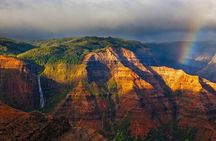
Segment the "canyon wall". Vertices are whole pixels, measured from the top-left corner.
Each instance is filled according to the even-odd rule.
[[[79,73],[75,87],[67,96],[64,102],[62,102],[56,110],[55,115],[57,116],[64,115],[74,124],[79,127],[84,127],[94,129],[99,131],[103,129],[104,123],[112,123],[121,119],[126,115],[130,115],[130,122],[132,136],[145,136],[149,132],[151,128],[156,128],[171,121],[177,121],[180,127],[198,128],[197,137],[198,137],[204,140],[208,139],[209,137],[214,138],[216,134],[214,112],[216,100],[215,93],[215,84],[199,77],[190,75],[181,70],[172,69],[167,67],[154,67],[146,65],[140,61],[132,51],[124,48],[113,48],[111,47],[103,51],[95,53],[91,53],[86,56],[81,66],[77,70]]]
[[[36,72],[31,71],[28,67],[27,64],[22,61],[12,57],[4,56],[0,55],[0,89],[1,93],[0,94],[1,100],[7,104],[17,108],[20,109],[27,110],[31,110],[35,109],[39,107],[39,101],[38,88]]]

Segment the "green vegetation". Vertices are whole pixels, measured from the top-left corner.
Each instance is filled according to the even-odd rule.
[[[178,126],[176,122],[171,122],[169,123],[161,126],[157,129],[153,129],[151,130],[150,131],[145,139],[137,139],[137,141],[194,141],[195,139],[196,129],[192,128],[182,128]]]
[[[135,141],[194,141],[195,139],[196,130],[193,128],[182,128],[178,127],[177,122],[171,122],[169,123],[161,126],[157,129],[151,129],[145,138],[138,137],[133,140]]]
[[[92,82],[88,85],[89,89],[88,89],[91,95],[98,96],[100,95],[100,93],[95,82]]]
[[[4,38],[0,38],[0,54],[5,55],[15,56],[17,54],[22,53],[34,48],[34,46],[30,44],[22,42],[20,42],[10,39]]]
[[[125,40],[118,38],[106,37],[108,38],[100,37],[84,37],[82,38],[74,37],[72,38],[55,39],[44,41],[36,41],[31,44],[23,42],[19,42],[11,39],[4,38],[0,38],[0,54],[10,55],[12,56],[16,56],[19,58],[32,61],[40,65],[50,64],[62,62],[62,63],[75,64],[80,64],[83,59],[83,58],[87,53],[101,51],[110,46],[117,48],[119,47],[123,47],[132,50],[136,49],[140,47],[146,47],[145,45],[140,42],[136,41],[129,40]]]
[[[115,136],[113,140],[114,141],[133,141],[133,139],[130,134],[130,120],[128,115],[127,115],[120,121],[119,122],[115,127],[114,127],[116,135]]]
[[[45,65],[53,65],[60,63],[66,64],[66,65],[70,66],[70,71],[76,65],[81,63],[85,55],[90,52],[95,52],[102,51],[109,47],[117,48],[122,47],[133,50],[139,47],[145,47],[145,45],[140,42],[136,41],[130,41],[117,38],[107,37],[108,38],[100,37],[85,37],[81,38],[75,37],[70,38],[55,39],[44,41],[38,41],[32,42],[32,45],[27,43],[15,41],[10,39],[0,38],[0,54],[12,55],[19,58],[24,60],[30,62],[29,64],[35,63],[41,66],[41,70],[37,70],[43,75],[42,69],[49,68]],[[112,110],[114,111],[113,101],[111,100],[110,93],[117,95],[117,83],[111,80],[108,85],[98,89],[94,84],[90,84],[89,88],[92,95],[101,96],[105,98],[109,103]],[[59,101],[65,97],[66,93],[62,92],[55,92],[61,94],[50,94],[45,108],[42,111],[47,112],[52,111],[52,108],[56,106]],[[60,71],[59,73],[63,75]]]
[[[113,77],[112,79],[110,79],[107,83],[108,90],[112,93],[115,92],[117,92],[117,88],[118,90],[117,85],[118,87],[117,83]]]
[[[46,41],[42,42],[44,41],[38,43],[39,47],[18,55],[18,57],[23,59],[35,61],[37,64],[42,65],[48,64],[59,63],[78,64],[82,61],[84,56],[89,52],[95,52],[100,51],[110,46],[115,47],[122,47],[126,48],[131,49],[144,46],[143,44],[137,41],[126,41],[121,39],[108,37],[109,38],[89,37],[85,37],[83,38],[73,38],[55,39]]]
[[[54,94],[51,96],[50,97],[47,101],[46,105],[45,106],[41,111],[47,113],[52,112],[55,107],[59,104],[59,102],[65,98],[69,91],[70,90],[66,90],[61,93]]]
[[[156,129],[151,129],[147,135],[146,137],[132,137],[130,134],[130,119],[128,115],[126,115],[123,119],[119,121],[112,127],[110,127],[108,131],[111,132],[110,130],[113,130],[115,134],[114,135],[110,140],[115,141],[194,141],[195,139],[196,129],[194,128],[183,128],[178,126],[177,122],[170,122],[166,124],[162,125]]]

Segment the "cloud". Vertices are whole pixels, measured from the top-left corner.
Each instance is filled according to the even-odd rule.
[[[27,0],[0,0],[0,36],[6,36],[18,38],[47,38],[76,35],[104,35],[121,36],[123,37],[153,40],[159,36],[166,36],[166,38],[172,37],[180,38],[187,34],[193,26],[203,26],[213,32],[216,27],[216,0],[134,0]],[[212,32],[209,36],[213,34]]]

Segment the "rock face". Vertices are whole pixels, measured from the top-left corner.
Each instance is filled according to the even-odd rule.
[[[74,78],[75,77],[76,77],[74,73],[72,72],[76,71],[73,69],[77,67],[75,66],[71,66],[67,64],[63,63],[57,63],[55,64],[49,64],[45,65],[45,69],[43,73],[43,75],[50,79],[51,79],[59,83],[66,84],[70,84],[74,82],[72,82]]]
[[[37,112],[27,113],[16,110],[12,108],[1,103],[0,104],[0,140],[9,141],[15,140],[18,141],[30,141],[28,140],[35,141],[39,140],[42,141],[51,141],[62,135],[64,133],[68,131],[71,127],[67,120],[64,118],[54,118],[50,116],[45,116],[44,114]]]
[[[198,70],[198,74],[202,76],[215,82],[216,82],[216,70],[215,72],[216,66],[216,55],[214,55],[209,62],[204,68],[199,71]]]
[[[63,102],[59,106],[56,110],[55,115],[60,116],[65,115],[70,121],[70,122],[79,127],[84,127],[99,130],[103,129],[106,123],[113,123],[113,121],[117,121],[128,114],[130,117],[131,132],[133,136],[144,136],[149,132],[151,128],[155,128],[172,120],[178,120],[178,125],[184,127],[197,128],[197,138],[204,140],[212,139],[216,136],[215,123],[215,112],[216,102],[215,91],[216,85],[209,81],[196,76],[190,75],[181,70],[177,70],[166,67],[152,67],[142,62],[138,59],[136,54],[129,50],[124,48],[114,48],[110,47],[105,50],[87,55],[82,63],[75,72],[76,76],[75,81],[76,79],[75,87]],[[147,50],[143,55],[144,56],[150,53]]]
[[[106,138],[101,135],[96,131],[92,129],[88,128],[90,129],[82,128],[78,128],[73,131],[70,131],[66,133],[62,136],[58,138],[58,141],[109,141]]]
[[[204,77],[212,81],[216,82],[216,71],[215,73],[216,64],[215,66],[216,60],[216,49],[215,47],[216,43],[214,42],[197,42],[193,41],[195,42],[183,42],[153,43],[147,44],[153,54],[159,63],[157,63],[164,66],[168,66],[170,67],[179,69],[180,68],[189,73],[198,75],[202,77]],[[185,53],[185,50],[191,50],[189,49],[193,50],[187,56],[187,58],[185,58],[185,62],[179,62],[180,59],[181,61],[182,53]],[[193,44],[193,47],[185,46],[183,46],[187,44]]]
[[[26,110],[31,110],[39,107],[39,99],[37,83],[36,74],[29,69],[27,65],[23,62],[19,60],[12,57],[2,56],[1,54],[0,59],[0,92],[1,90],[0,96],[2,101],[10,105],[19,109]]]
[[[126,117],[128,117],[129,121],[131,135],[137,137],[146,137],[153,127],[160,132],[160,127],[174,122],[184,129],[196,129],[196,140],[216,140],[216,84],[201,77],[189,74],[182,70],[175,68],[187,68],[189,72],[195,74],[198,69],[209,63],[205,68],[198,73],[206,78],[214,80],[216,57],[214,56],[215,48],[210,47],[206,49],[200,46],[198,50],[192,54],[192,58],[188,58],[189,66],[185,66],[178,63],[179,53],[182,48],[175,48],[172,43],[168,46],[159,44],[154,47],[147,48],[143,43],[111,38],[90,38],[89,37],[79,39],[53,40],[49,46],[49,41],[43,45],[28,52],[21,54],[20,58],[30,60],[43,65],[44,69],[41,75],[37,75],[36,69],[30,64],[12,57],[4,56],[0,55],[0,101],[0,140],[47,140],[80,140],[104,141],[109,137],[114,137],[116,130],[112,129]],[[34,112],[28,113],[13,109],[10,106],[27,111],[44,107],[44,111],[53,111],[52,115],[45,115],[39,112]],[[65,99],[63,94],[65,94],[70,90]],[[72,129],[71,125],[77,127]],[[2,51],[6,51],[4,46]]]

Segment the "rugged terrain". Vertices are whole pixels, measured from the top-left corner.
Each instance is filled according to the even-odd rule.
[[[2,103],[0,103],[0,117],[1,115],[0,122],[0,139],[6,141],[16,141],[14,140],[23,141],[27,141],[32,140],[30,141],[45,140],[53,140],[60,135],[71,129],[70,125],[67,120],[68,119],[62,118],[54,118],[50,116],[47,116],[41,113],[37,112],[25,113],[7,106]]]
[[[14,107],[19,108],[23,110],[31,110],[35,109],[40,106],[39,105],[38,88],[36,66],[26,63],[20,60],[13,57],[3,56],[5,55],[0,55],[0,91],[1,91],[0,95],[0,99],[9,105],[13,106]]]
[[[92,128],[96,130],[102,130],[105,122],[110,123],[113,119],[116,120],[122,119],[126,114],[130,115],[130,124],[132,136],[145,136],[151,129],[174,120],[178,121],[179,126],[184,127],[197,128],[197,134],[199,139],[206,140],[210,135],[213,139],[215,135],[214,115],[215,99],[215,91],[216,85],[209,81],[196,76],[190,75],[181,70],[177,70],[166,67],[157,67],[145,66],[138,60],[133,52],[124,48],[120,48],[116,49],[111,47],[101,52],[88,54],[79,69],[82,77],[78,76],[79,78],[76,86],[73,90],[67,97],[55,114],[57,116],[62,114],[67,117],[72,123],[82,127]]]
[[[0,131],[0,138],[7,140],[18,139],[32,139],[51,140],[55,138],[59,140],[91,140],[95,141],[108,140],[118,140],[119,137],[124,137],[131,140],[157,140],[158,138],[164,140],[215,140],[216,136],[215,114],[216,100],[216,84],[202,77],[201,73],[198,73],[194,71],[208,61],[213,62],[209,58],[199,56],[197,60],[202,60],[201,64],[193,66],[193,73],[190,74],[190,68],[183,70],[186,66],[181,66],[175,63],[174,54],[163,61],[163,54],[159,54],[156,49],[147,47],[145,44],[135,41],[129,41],[113,38],[83,37],[85,38],[73,38],[57,39],[46,41],[38,42],[37,46],[19,54],[14,54],[14,57],[8,57],[8,55],[0,56],[1,96],[2,101],[0,115],[1,127],[7,125],[7,130]],[[45,107],[40,108],[41,95],[37,78],[41,75],[41,86],[45,100]],[[18,109],[31,111],[37,109],[48,114],[46,115],[37,112],[27,113],[16,110],[6,105],[7,104]],[[26,131],[23,131],[23,125],[26,125]],[[32,132],[26,132],[32,127]],[[16,120],[13,117],[21,117]],[[55,137],[54,131],[58,133]],[[17,134],[12,135],[13,131]],[[171,65],[165,65],[171,63]]]
[[[190,73],[204,77],[210,80],[215,82],[216,81],[215,72],[215,68],[214,70],[215,65],[214,60],[215,60],[216,48],[215,49],[216,43],[212,41],[193,41],[195,42],[187,41],[189,42],[183,41],[182,42],[178,41],[180,42],[156,43],[149,43],[147,44],[151,51],[158,61],[160,65],[163,65],[178,69],[182,69],[189,73]],[[179,62],[179,60],[182,56],[182,54],[187,54],[187,56],[185,59],[185,63]]]
[[[28,43],[16,41],[11,39],[5,38],[1,38],[0,36],[0,54],[11,55],[12,55],[12,56],[17,54],[22,53],[29,50],[34,48],[34,45]]]

